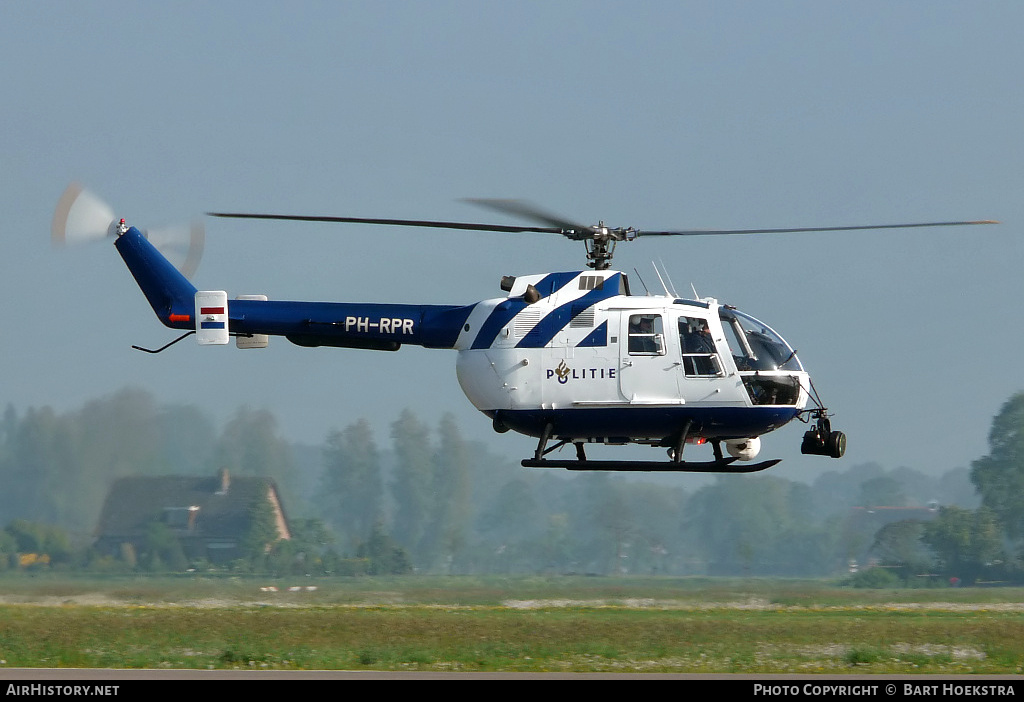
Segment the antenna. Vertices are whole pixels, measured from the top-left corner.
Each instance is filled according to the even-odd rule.
[[[700,300],[700,298],[697,292],[693,283],[691,281],[691,288],[693,292],[694,298],[696,300]]]
[[[662,276],[656,263],[652,261],[652,265],[658,278],[662,285],[666,297],[670,296],[669,290]]]
[[[680,297],[675,289],[673,281],[671,280],[669,272],[662,259],[659,256],[659,261],[662,269],[668,282],[673,297],[676,298]]]
[[[638,270],[634,266],[634,271],[641,285],[645,288],[645,292],[649,297],[650,293],[645,283],[640,275]]]

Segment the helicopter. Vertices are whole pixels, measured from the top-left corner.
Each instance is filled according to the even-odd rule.
[[[109,217],[107,208],[90,216],[99,223],[85,227],[113,237],[116,248],[161,323],[185,333],[158,349],[132,348],[156,354],[194,334],[200,346],[229,344],[233,336],[239,349],[267,348],[270,336],[280,336],[297,346],[396,351],[406,345],[457,351],[456,376],[465,395],[499,433],[512,431],[537,439],[532,456],[521,460],[522,467],[596,471],[647,471],[751,473],[777,466],[781,459],[758,460],[762,436],[797,420],[809,425],[802,438],[801,453],[841,459],[846,449],[846,434],[831,427],[831,412],[822,402],[795,349],[767,324],[717,299],[680,297],[655,267],[665,294],[634,291],[628,274],[610,268],[616,245],[642,237],[842,231],[993,224],[991,220],[777,229],[655,230],[580,224],[519,200],[475,199],[471,203],[534,222],[525,226],[446,221],[224,212],[207,212],[210,217],[454,229],[514,233],[553,233],[585,244],[586,270],[500,277],[500,297],[456,305],[285,301],[249,294],[229,300],[226,290],[199,290],[188,280],[202,250],[203,228],[196,224],[187,232],[183,260],[173,264],[163,253],[155,235]],[[664,449],[667,460],[592,459],[587,447],[634,445]],[[53,225],[54,241],[65,240],[70,209],[88,193],[73,185],[61,199]],[[686,447],[711,445],[711,460],[691,461]],[[551,453],[569,445],[575,449],[574,459],[548,458]]]

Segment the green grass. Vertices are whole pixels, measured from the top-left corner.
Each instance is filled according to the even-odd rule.
[[[0,667],[327,669],[400,670],[748,673],[841,673],[1019,674],[1024,668],[1024,604],[1024,590],[1009,589],[853,591],[818,582],[660,578],[446,578],[424,577],[314,580],[316,591],[287,592],[287,581],[277,582],[280,592],[260,592],[261,580],[230,578],[117,578],[104,580],[39,576],[0,578]]]

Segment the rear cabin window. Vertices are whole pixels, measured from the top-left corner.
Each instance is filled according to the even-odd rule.
[[[631,355],[665,355],[665,346],[662,319],[660,315],[652,314],[639,314],[629,316],[628,349]]]

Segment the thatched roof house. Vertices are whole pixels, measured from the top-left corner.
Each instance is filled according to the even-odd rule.
[[[154,522],[165,525],[178,540],[188,558],[204,558],[213,563],[223,563],[242,556],[240,547],[252,530],[254,514],[258,507],[269,505],[279,540],[292,538],[275,482],[265,477],[231,477],[226,469],[216,477],[167,476],[163,477],[125,477],[114,482],[105,501],[98,526],[96,547],[100,552],[112,555],[122,554],[128,547],[137,552],[144,547],[146,537]]]

